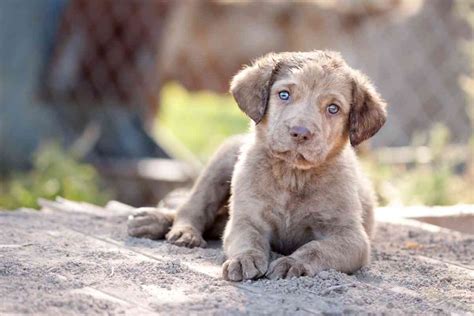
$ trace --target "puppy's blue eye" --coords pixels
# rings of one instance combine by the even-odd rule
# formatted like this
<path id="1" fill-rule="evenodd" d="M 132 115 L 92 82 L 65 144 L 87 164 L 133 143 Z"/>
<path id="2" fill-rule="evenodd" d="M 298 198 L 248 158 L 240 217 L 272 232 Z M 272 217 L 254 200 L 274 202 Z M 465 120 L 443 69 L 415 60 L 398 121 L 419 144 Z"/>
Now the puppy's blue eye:
<path id="1" fill-rule="evenodd" d="M 280 99 L 286 101 L 289 99 L 290 95 L 290 93 L 288 91 L 284 90 L 285 91 L 280 91 L 279 94 Z"/>
<path id="2" fill-rule="evenodd" d="M 327 108 L 327 111 L 331 114 L 333 115 L 338 113 L 340 109 L 338 105 L 334 104 L 330 104 Z"/>

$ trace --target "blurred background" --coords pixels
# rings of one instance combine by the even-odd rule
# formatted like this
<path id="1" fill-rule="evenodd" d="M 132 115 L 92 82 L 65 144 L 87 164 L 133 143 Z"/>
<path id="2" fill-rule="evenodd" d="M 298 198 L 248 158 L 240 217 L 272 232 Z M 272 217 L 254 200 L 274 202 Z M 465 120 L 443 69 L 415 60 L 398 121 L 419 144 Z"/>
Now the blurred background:
<path id="1" fill-rule="evenodd" d="M 248 130 L 248 120 L 227 92 L 229 80 L 244 64 L 268 52 L 328 49 L 341 51 L 348 63 L 369 75 L 389 104 L 387 125 L 370 141 L 358 149 L 364 166 L 373 179 L 382 205 L 445 205 L 474 202 L 474 41 L 474 0 L 358 0 L 269 1 L 49 0 L 0 0 L 0 208 L 37 207 L 37 197 L 53 198 L 58 196 L 101 204 L 113 198 L 135 206 L 154 205 L 171 190 L 191 184 L 210 155 L 225 137 Z"/>

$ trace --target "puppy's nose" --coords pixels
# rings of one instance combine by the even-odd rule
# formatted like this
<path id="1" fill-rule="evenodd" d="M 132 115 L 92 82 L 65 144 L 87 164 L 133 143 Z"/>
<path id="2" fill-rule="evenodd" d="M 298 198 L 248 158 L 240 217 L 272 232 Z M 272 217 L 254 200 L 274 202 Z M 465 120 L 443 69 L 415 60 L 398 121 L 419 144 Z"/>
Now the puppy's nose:
<path id="1" fill-rule="evenodd" d="M 305 127 L 299 126 L 295 126 L 290 129 L 290 134 L 293 139 L 298 142 L 301 142 L 309 140 L 312 136 L 312 133 Z"/>

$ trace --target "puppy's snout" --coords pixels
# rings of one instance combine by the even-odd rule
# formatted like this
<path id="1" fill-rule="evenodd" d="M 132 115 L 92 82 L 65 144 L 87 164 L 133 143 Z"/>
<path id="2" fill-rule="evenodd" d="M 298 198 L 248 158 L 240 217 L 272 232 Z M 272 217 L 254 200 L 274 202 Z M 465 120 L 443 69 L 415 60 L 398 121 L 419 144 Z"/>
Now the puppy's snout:
<path id="1" fill-rule="evenodd" d="M 290 129 L 290 134 L 293 139 L 297 142 L 303 142 L 309 140 L 313 135 L 310 130 L 305 127 L 299 126 L 295 126 Z"/>

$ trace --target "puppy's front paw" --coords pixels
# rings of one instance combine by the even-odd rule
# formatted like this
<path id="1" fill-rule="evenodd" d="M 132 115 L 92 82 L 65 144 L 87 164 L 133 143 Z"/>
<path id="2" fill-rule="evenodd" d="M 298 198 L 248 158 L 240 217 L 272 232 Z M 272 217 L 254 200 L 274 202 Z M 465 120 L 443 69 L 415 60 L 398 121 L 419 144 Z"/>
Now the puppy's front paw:
<path id="1" fill-rule="evenodd" d="M 191 226 L 176 226 L 178 227 L 173 227 L 170 231 L 166 236 L 167 241 L 178 246 L 182 246 L 191 248 L 198 247 L 206 247 L 206 242 L 203 238 L 201 233 L 198 230 Z"/>
<path id="2" fill-rule="evenodd" d="M 271 263 L 266 276 L 271 279 L 276 279 L 296 277 L 309 275 L 309 271 L 302 262 L 295 259 L 291 257 L 281 257 Z"/>
<path id="3" fill-rule="evenodd" d="M 223 265 L 223 279 L 230 281 L 239 281 L 259 278 L 264 275 L 267 270 L 268 266 L 268 261 L 265 255 L 259 252 L 255 251 L 249 251 L 237 256 L 228 259 Z"/>
<path id="4" fill-rule="evenodd" d="M 130 216 L 127 223 L 128 229 L 128 234 L 133 237 L 145 238 L 154 239 L 163 239 L 165 235 L 169 230 L 172 224 L 172 220 L 169 215 L 165 214 L 154 208 L 141 208 L 136 210 L 135 214 Z"/>

